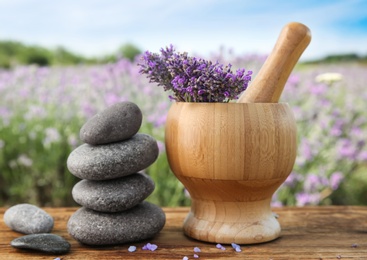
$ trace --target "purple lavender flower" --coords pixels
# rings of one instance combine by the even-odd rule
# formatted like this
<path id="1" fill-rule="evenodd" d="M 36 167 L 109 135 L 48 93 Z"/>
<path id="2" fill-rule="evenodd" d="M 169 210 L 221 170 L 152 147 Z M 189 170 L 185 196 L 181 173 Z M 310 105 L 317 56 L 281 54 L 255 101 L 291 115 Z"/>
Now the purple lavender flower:
<path id="1" fill-rule="evenodd" d="M 300 151 L 301 149 L 302 154 L 306 160 L 311 160 L 313 157 L 313 153 L 312 148 L 308 140 L 304 138 L 303 138 L 301 142 L 301 146 Z"/>
<path id="2" fill-rule="evenodd" d="M 331 176 L 329 182 L 330 180 L 330 185 L 333 190 L 336 190 L 337 189 L 344 178 L 344 175 L 340 172 L 334 172 Z"/>
<path id="3" fill-rule="evenodd" d="M 292 188 L 296 186 L 298 183 L 304 179 L 303 176 L 293 171 L 288 177 L 285 181 L 284 184 L 285 185 Z"/>
<path id="4" fill-rule="evenodd" d="M 228 102 L 233 99 L 237 99 L 241 92 L 245 91 L 251 78 L 252 70 L 245 73 L 245 69 L 238 69 L 235 74 L 231 70 L 231 63 L 225 67 L 217 62 L 215 63 L 194 57 L 189 57 L 187 53 L 176 53 L 172 45 L 171 46 L 160 50 L 161 55 L 147 51 L 143 57 L 143 64 L 138 64 L 140 67 L 140 73 L 146 74 L 150 82 L 154 82 L 163 87 L 165 91 L 169 90 L 173 92 L 173 96 L 170 96 L 170 99 L 187 102 Z"/>
<path id="5" fill-rule="evenodd" d="M 342 158 L 347 158 L 353 160 L 355 160 L 358 153 L 357 149 L 349 139 L 341 139 L 341 146 L 339 149 L 339 156 Z"/>
<path id="6" fill-rule="evenodd" d="M 321 196 L 319 193 L 312 193 L 300 192 L 302 193 L 298 193 L 294 196 L 296 196 L 297 204 L 295 205 L 299 206 L 312 205 L 316 205 L 320 202 Z"/>
<path id="7" fill-rule="evenodd" d="M 359 160 L 362 161 L 367 161 L 367 151 L 362 151 L 359 155 Z"/>
<path id="8" fill-rule="evenodd" d="M 319 185 L 321 185 L 321 181 L 320 183 L 321 177 L 315 174 L 311 173 L 306 177 L 306 179 L 304 185 L 304 189 L 309 192 L 312 192 L 316 190 Z"/>

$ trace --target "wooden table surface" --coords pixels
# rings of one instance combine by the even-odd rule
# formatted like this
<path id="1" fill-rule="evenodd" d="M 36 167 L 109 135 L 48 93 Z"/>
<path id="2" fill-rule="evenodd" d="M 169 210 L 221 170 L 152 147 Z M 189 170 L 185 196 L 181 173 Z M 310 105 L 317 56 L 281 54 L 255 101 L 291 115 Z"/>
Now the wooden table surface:
<path id="1" fill-rule="evenodd" d="M 52 233 L 60 235 L 71 243 L 71 251 L 64 255 L 51 255 L 11 248 L 10 241 L 23 235 L 12 231 L 4 224 L 3 217 L 6 208 L 0 208 L 0 260 L 12 259 L 54 259 L 58 257 L 63 260 L 72 259 L 181 259 L 186 256 L 193 260 L 194 247 L 200 247 L 199 259 L 327 259 L 367 259 L 367 207 L 345 206 L 331 206 L 329 207 L 293 207 L 275 208 L 274 212 L 278 214 L 282 229 L 282 237 L 272 242 L 255 245 L 241 246 L 243 252 L 235 252 L 230 245 L 225 245 L 225 251 L 216 248 L 215 244 L 199 242 L 186 237 L 182 232 L 182 222 L 189 209 L 185 208 L 164 208 L 167 218 L 166 227 L 153 239 L 137 243 L 106 247 L 91 247 L 80 244 L 71 238 L 66 231 L 66 223 L 71 214 L 75 212 L 76 208 L 43 208 L 54 217 L 55 225 Z M 143 245 L 149 242 L 158 245 L 158 249 L 152 252 L 141 249 Z M 136 252 L 131 253 L 127 250 L 130 245 L 134 245 L 138 248 Z"/>

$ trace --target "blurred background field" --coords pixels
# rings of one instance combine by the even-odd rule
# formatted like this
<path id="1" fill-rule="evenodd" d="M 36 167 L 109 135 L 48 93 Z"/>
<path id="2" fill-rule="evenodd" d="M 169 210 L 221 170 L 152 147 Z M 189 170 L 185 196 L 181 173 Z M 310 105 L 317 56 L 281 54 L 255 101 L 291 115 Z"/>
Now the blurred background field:
<path id="1" fill-rule="evenodd" d="M 71 189 L 78 180 L 69 173 L 66 167 L 66 160 L 71 151 L 81 144 L 78 134 L 80 128 L 88 118 L 117 102 L 128 100 L 137 103 L 144 115 L 143 125 L 140 131 L 155 136 L 160 148 L 160 157 L 147 171 L 156 183 L 156 189 L 148 200 L 162 206 L 188 205 L 190 201 L 183 187 L 169 170 L 164 148 L 164 126 L 167 112 L 171 104 L 162 88 L 149 83 L 145 76 L 139 75 L 137 63 L 141 52 L 147 50 L 154 52 L 172 43 L 178 51 L 201 57 L 253 71 L 254 78 L 270 52 L 283 26 L 293 20 L 309 26 L 313 39 L 287 82 L 281 101 L 290 103 L 298 123 L 298 155 L 293 172 L 273 198 L 273 205 L 323 205 L 328 204 L 367 205 L 367 0 L 301 0 L 297 1 L 279 0 L 250 1 L 228 0 L 177 1 L 163 0 L 141 2 L 104 0 L 53 1 L 37 0 L 22 1 L 2 0 L 0 4 L 0 207 L 26 202 L 44 206 L 68 206 L 75 205 L 71 197 Z"/>
<path id="2" fill-rule="evenodd" d="M 124 52 L 122 47 L 118 54 L 96 60 L 88 60 L 81 57 L 77 60 L 69 57 L 78 56 L 71 53 L 61 62 L 56 60 L 56 54 L 44 49 L 37 52 L 30 52 L 34 58 L 10 56 L 5 59 L 9 62 L 0 70 L 0 207 L 25 202 L 46 206 L 70 206 L 75 205 L 71 197 L 71 189 L 78 180 L 69 173 L 66 167 L 66 160 L 70 152 L 81 144 L 78 134 L 80 128 L 88 118 L 107 107 L 124 100 L 134 101 L 141 109 L 144 116 L 143 125 L 140 131 L 151 135 L 157 139 L 160 149 L 160 155 L 157 161 L 145 171 L 156 181 L 156 191 L 149 197 L 150 201 L 163 206 L 174 206 L 189 205 L 190 201 L 182 186 L 170 171 L 166 158 L 164 147 L 164 126 L 167 112 L 171 103 L 163 89 L 151 83 L 138 72 L 139 49 L 131 45 L 126 45 L 131 52 Z M 367 66 L 364 58 L 357 55 L 339 55 L 317 61 L 300 63 L 289 78 L 282 97 L 282 102 L 289 102 L 294 112 L 298 126 L 298 155 L 293 172 L 273 198 L 273 206 L 290 205 L 314 205 L 337 204 L 367 205 L 367 107 L 366 102 Z M 222 48 L 210 55 L 209 59 L 232 64 L 234 68 L 244 68 L 254 71 L 254 77 L 267 56 L 251 55 L 239 55 L 228 49 Z M 21 45 L 13 45 L 8 42 L 9 45 L 19 49 Z M 19 50 L 12 52 L 19 54 Z M 26 55 L 27 51 L 21 52 Z"/>

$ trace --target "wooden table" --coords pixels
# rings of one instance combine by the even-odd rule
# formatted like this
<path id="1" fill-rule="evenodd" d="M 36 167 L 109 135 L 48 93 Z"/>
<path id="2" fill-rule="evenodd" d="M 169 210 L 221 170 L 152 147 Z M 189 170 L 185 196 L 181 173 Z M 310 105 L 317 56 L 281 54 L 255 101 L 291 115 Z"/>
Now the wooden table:
<path id="1" fill-rule="evenodd" d="M 76 208 L 43 208 L 55 219 L 55 226 L 52 233 L 60 235 L 70 242 L 72 247 L 70 253 L 63 255 L 50 255 L 16 249 L 10 246 L 10 242 L 23 234 L 11 231 L 4 223 L 3 216 L 5 208 L 0 208 L 0 260 L 12 259 L 53 259 L 59 256 L 61 260 L 72 259 L 159 259 L 182 259 L 185 255 L 194 260 L 193 253 L 194 247 L 200 247 L 199 259 L 309 259 L 367 259 L 367 207 L 345 206 L 332 206 L 330 207 L 303 207 L 299 208 L 293 207 L 277 208 L 273 210 L 278 214 L 282 229 L 282 237 L 272 242 L 256 245 L 242 246 L 242 252 L 235 252 L 230 245 L 225 245 L 225 251 L 216 248 L 214 244 L 199 242 L 186 237 L 182 232 L 182 222 L 189 209 L 185 208 L 164 208 L 167 218 L 166 225 L 159 235 L 148 241 L 117 246 L 105 247 L 89 247 L 78 243 L 69 236 L 66 230 L 66 223 L 71 214 L 75 212 Z M 148 242 L 158 245 L 158 249 L 154 252 L 141 250 L 142 246 Z M 131 253 L 127 250 L 130 245 L 134 245 L 138 248 L 136 252 Z"/>

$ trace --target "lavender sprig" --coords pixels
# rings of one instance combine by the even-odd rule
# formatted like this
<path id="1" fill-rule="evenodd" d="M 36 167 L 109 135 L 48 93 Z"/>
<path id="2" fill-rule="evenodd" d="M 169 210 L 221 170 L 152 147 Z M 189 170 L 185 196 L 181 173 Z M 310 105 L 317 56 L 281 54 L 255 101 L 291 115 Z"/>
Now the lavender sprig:
<path id="1" fill-rule="evenodd" d="M 231 70 L 231 63 L 225 67 L 217 62 L 215 63 L 194 57 L 189 57 L 187 53 L 176 53 L 172 45 L 171 46 L 160 50 L 161 54 L 152 53 L 148 51 L 143 55 L 143 64 L 138 64 L 141 68 L 139 72 L 142 74 L 146 74 L 150 82 L 154 82 L 163 87 L 165 91 L 171 90 L 173 94 L 170 98 L 177 101 L 190 102 L 228 102 L 239 97 L 239 94 L 246 90 L 248 84 L 251 79 L 252 71 L 245 72 L 245 69 L 238 69 L 235 74 Z"/>

